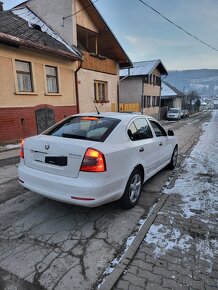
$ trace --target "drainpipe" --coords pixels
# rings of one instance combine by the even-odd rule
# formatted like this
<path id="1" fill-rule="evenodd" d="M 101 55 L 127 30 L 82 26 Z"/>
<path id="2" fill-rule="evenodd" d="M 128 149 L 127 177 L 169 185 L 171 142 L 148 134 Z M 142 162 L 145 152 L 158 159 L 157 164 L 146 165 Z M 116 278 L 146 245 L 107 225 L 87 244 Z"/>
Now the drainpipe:
<path id="1" fill-rule="evenodd" d="M 82 65 L 82 60 L 81 60 L 77 69 L 75 72 L 75 85 L 76 97 L 77 109 L 77 113 L 81 112 L 80 111 L 79 104 L 79 97 L 78 82 L 78 71 L 81 69 Z"/>

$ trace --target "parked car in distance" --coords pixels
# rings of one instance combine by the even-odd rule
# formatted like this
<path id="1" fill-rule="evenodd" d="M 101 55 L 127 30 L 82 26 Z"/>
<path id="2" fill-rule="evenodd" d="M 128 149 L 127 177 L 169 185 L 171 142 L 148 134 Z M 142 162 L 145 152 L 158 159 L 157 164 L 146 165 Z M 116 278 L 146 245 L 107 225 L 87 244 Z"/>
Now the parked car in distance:
<path id="1" fill-rule="evenodd" d="M 95 207 L 112 201 L 119 200 L 121 206 L 127 209 L 132 208 L 138 201 L 143 183 L 167 165 L 170 169 L 176 166 L 178 150 L 176 138 L 171 130 L 166 131 L 154 118 L 143 115 L 115 113 L 88 113 L 71 116 L 56 124 L 39 135 L 25 139 L 21 146 L 20 157 L 20 163 L 18 169 L 19 183 L 26 188 L 49 198 L 64 202 L 82 206 Z"/>
<path id="2" fill-rule="evenodd" d="M 185 110 L 181 110 L 181 119 L 185 118 Z"/>
<path id="3" fill-rule="evenodd" d="M 189 117 L 189 111 L 187 110 L 182 110 L 182 113 L 183 117 L 181 118 L 185 118 Z"/>
<path id="4" fill-rule="evenodd" d="M 179 108 L 170 108 L 167 112 L 167 120 L 180 120 L 181 118 L 181 109 Z"/>

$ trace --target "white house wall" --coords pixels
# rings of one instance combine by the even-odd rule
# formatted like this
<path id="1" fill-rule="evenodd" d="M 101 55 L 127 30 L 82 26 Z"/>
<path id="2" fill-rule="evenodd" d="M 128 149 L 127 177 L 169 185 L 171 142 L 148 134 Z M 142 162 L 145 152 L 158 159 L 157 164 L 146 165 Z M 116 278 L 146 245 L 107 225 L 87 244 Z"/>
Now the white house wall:
<path id="1" fill-rule="evenodd" d="M 180 98 L 175 98 L 173 101 L 173 107 L 176 108 L 181 108 L 182 106 L 182 99 Z"/>
<path id="2" fill-rule="evenodd" d="M 94 81 L 96 80 L 100 81 L 104 81 L 108 83 L 108 98 L 109 102 L 100 104 L 101 103 L 95 103 L 96 107 L 98 108 L 100 112 L 105 112 L 112 111 L 112 106 L 115 106 L 115 110 L 117 111 L 117 88 L 118 76 L 116 75 L 106 74 L 83 69 L 80 69 L 78 73 L 78 79 L 79 101 L 79 108 L 81 113 L 86 112 L 91 112 L 95 111 L 95 107 L 93 102 L 94 98 Z"/>
<path id="3" fill-rule="evenodd" d="M 80 1 L 76 0 L 75 1 L 75 11 L 80 11 L 80 12 L 76 14 L 76 20 L 77 24 L 88 29 L 92 31 L 98 32 L 98 30 L 93 21 L 87 12 L 82 5 Z"/>
<path id="4" fill-rule="evenodd" d="M 76 20 L 75 16 L 71 16 L 75 12 L 74 8 L 75 4 L 74 0 L 47 0 L 41 1 L 39 6 L 39 0 L 30 0 L 27 5 L 35 14 L 39 15 L 42 20 L 46 23 L 70 45 L 77 45 L 76 24 Z M 63 20 L 63 18 L 69 16 L 67 19 Z"/>
<path id="5" fill-rule="evenodd" d="M 119 86 L 120 102 L 123 103 L 141 103 L 141 97 L 143 93 L 142 90 L 142 77 L 127 77 L 127 78 L 119 81 Z"/>

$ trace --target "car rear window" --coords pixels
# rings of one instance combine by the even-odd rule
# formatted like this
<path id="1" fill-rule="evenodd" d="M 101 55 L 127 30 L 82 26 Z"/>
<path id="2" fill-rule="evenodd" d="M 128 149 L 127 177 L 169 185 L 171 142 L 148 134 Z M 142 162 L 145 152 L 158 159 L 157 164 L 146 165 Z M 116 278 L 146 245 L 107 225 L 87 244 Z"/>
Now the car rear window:
<path id="1" fill-rule="evenodd" d="M 103 142 L 109 135 L 117 125 L 121 121 L 118 119 L 106 117 L 90 116 L 78 116 L 72 117 L 67 119 L 50 131 L 47 135 L 67 138 L 78 139 L 89 140 Z"/>

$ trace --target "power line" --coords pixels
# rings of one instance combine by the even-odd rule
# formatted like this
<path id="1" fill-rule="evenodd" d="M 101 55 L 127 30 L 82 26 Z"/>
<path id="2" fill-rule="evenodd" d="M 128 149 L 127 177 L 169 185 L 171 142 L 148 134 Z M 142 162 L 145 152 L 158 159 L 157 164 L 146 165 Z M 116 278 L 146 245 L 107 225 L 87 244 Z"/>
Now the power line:
<path id="1" fill-rule="evenodd" d="M 140 2 L 144 5 L 151 9 L 152 10 L 170 23 L 178 28 L 193 38 L 205 45 L 216 51 L 218 51 L 218 49 L 217 49 L 209 44 L 205 42 L 199 38 L 195 36 L 180 26 L 175 23 L 165 16 L 160 12 L 152 7 L 142 0 L 137 0 Z"/>
<path id="2" fill-rule="evenodd" d="M 65 17 L 63 17 L 63 25 L 64 27 L 64 22 L 66 19 L 74 16 L 87 8 L 91 6 L 99 0 L 95 0 L 95 1 L 92 2 L 91 0 L 91 3 L 87 5 L 83 8 L 72 14 Z"/>

